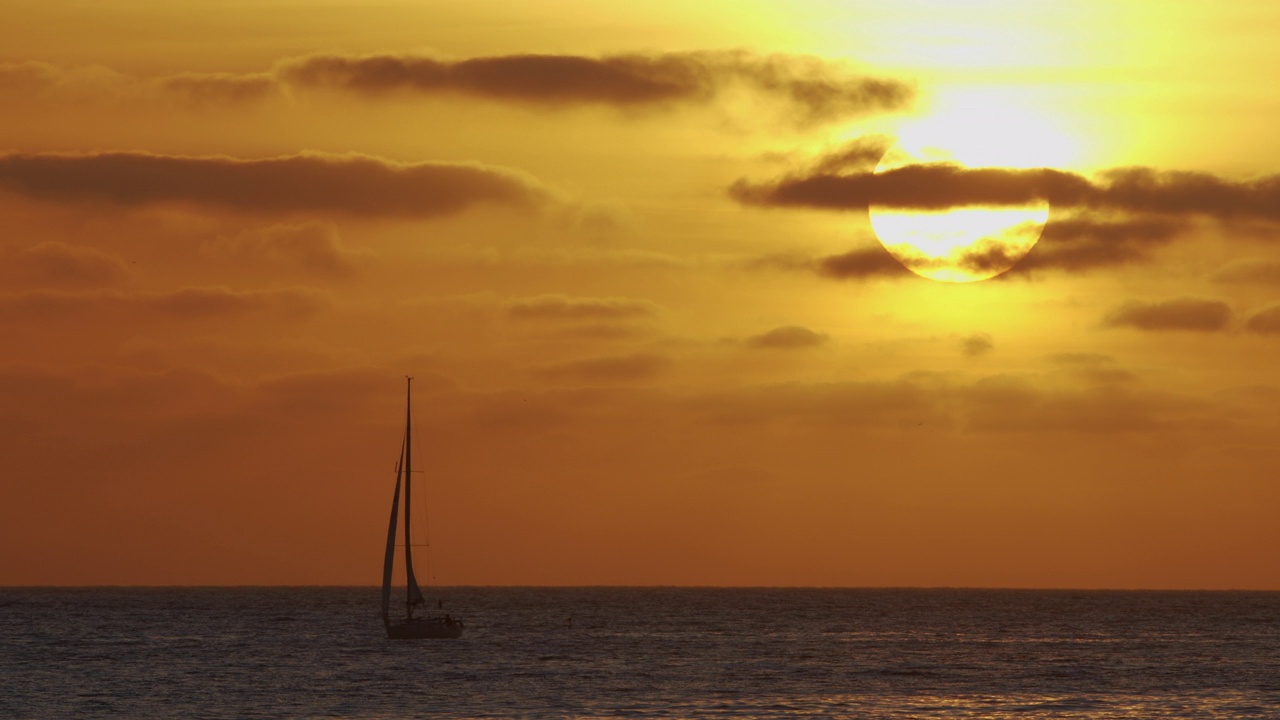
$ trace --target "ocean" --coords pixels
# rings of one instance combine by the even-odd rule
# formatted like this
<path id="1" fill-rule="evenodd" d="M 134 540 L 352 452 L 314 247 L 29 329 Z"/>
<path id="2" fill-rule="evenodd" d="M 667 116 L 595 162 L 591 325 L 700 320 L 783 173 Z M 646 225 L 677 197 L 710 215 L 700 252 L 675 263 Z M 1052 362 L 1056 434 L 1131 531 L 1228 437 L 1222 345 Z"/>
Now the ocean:
<path id="1" fill-rule="evenodd" d="M 430 591 L 468 626 L 458 640 L 391 641 L 384 638 L 377 588 L 0 588 L 0 718 L 704 718 L 850 717 L 857 718 L 1280 718 L 1280 593 L 919 589 L 523 588 L 464 587 Z"/>

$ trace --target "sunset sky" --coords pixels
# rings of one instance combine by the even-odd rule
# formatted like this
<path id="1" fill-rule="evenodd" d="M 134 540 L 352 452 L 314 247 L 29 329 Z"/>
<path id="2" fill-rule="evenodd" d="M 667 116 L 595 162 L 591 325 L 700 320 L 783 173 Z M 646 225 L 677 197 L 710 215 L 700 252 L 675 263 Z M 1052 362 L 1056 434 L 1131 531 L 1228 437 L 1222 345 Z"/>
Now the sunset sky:
<path id="1" fill-rule="evenodd" d="M 44 0 L 0 6 L 0 585 L 377 584 L 403 423 L 404 376 L 415 376 L 416 455 L 429 504 L 430 582 L 451 585 L 758 585 L 1280 589 L 1280 44 L 1280 5 L 1267 3 L 850 1 L 584 2 Z M 912 274 L 876 238 L 868 207 L 876 213 L 968 226 L 965 213 L 1048 213 L 1027 256 L 988 243 L 960 257 L 957 271 L 991 279 L 949 283 Z M 947 161 L 882 165 L 894 147 Z"/>

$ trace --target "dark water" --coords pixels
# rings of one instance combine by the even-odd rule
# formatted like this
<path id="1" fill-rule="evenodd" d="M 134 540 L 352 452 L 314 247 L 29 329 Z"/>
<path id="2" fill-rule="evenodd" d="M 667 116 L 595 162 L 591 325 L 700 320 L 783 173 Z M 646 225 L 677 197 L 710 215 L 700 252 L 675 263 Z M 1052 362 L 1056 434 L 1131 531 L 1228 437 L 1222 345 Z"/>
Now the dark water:
<path id="1" fill-rule="evenodd" d="M 461 640 L 387 641 L 377 614 L 378 590 L 370 588 L 0 589 L 0 718 L 122 717 L 126 718 L 695 717 L 1021 718 L 1280 718 L 1280 593 L 1082 592 L 927 590 L 457 588 L 446 591 L 447 608 L 466 619 L 469 628 Z"/>

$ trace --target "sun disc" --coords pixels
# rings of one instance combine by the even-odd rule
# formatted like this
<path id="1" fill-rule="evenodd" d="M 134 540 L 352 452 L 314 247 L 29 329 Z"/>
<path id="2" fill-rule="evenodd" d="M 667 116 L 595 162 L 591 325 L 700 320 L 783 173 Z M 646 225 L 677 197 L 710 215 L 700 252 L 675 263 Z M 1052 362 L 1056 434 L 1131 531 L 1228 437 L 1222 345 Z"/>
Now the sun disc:
<path id="1" fill-rule="evenodd" d="M 887 251 L 912 272 L 926 278 L 948 282 L 970 282 L 988 279 L 1007 271 L 1028 254 L 1038 240 L 1048 219 L 1049 203 L 1044 199 L 1020 205 L 996 207 L 959 207 L 938 211 L 929 211 L 872 205 L 868 214 L 875 234 Z M 1011 167 L 1012 163 L 1000 163 L 1003 152 L 986 151 L 996 162 L 972 162 L 984 155 L 983 146 L 993 142 L 992 133 L 983 133 L 976 139 L 953 128 L 940 142 L 927 142 L 927 136 L 917 135 L 900 139 L 885 155 L 874 172 L 878 173 L 911 164 L 955 163 L 958 159 L 945 147 L 952 146 L 964 149 L 968 166 Z"/>

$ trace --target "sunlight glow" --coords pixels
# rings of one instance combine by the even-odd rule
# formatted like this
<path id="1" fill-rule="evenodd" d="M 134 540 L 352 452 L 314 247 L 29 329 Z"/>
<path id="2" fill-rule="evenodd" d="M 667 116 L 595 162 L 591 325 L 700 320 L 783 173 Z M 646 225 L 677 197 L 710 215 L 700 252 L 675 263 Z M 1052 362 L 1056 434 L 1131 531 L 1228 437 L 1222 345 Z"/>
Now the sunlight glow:
<path id="1" fill-rule="evenodd" d="M 903 125 L 898 132 L 898 140 L 876 167 L 876 173 L 911 164 L 954 163 L 969 167 L 1031 168 L 1069 166 L 1077 155 L 1074 143 L 1053 124 L 1011 101 L 1005 93 L 972 90 L 939 97 L 930 114 Z M 884 247 L 906 267 L 924 278 L 950 282 L 969 282 L 988 279 L 1008 270 L 1034 247 L 1048 219 L 1049 202 L 1039 201 L 1016 207 L 960 207 L 942 211 L 905 210 L 876 206 L 869 208 L 872 226 Z"/>
<path id="2" fill-rule="evenodd" d="M 955 87 L 939 91 L 930 103 L 926 114 L 902 124 L 895 131 L 899 148 L 911 155 L 934 162 L 949 161 L 972 167 L 997 167 L 1020 168 L 1050 167 L 1063 168 L 1075 166 L 1081 154 L 1078 141 L 1065 131 L 1060 122 L 1031 107 L 1015 88 L 973 87 Z"/>

